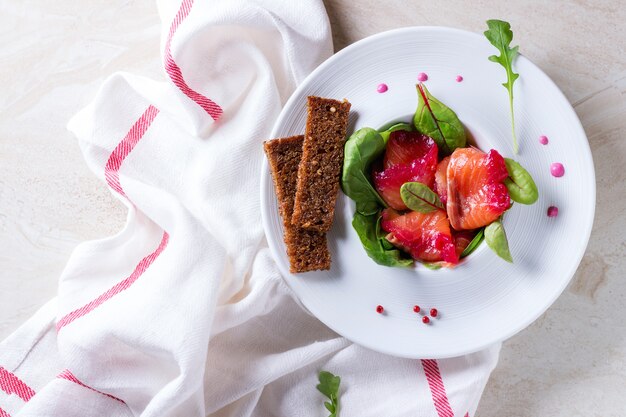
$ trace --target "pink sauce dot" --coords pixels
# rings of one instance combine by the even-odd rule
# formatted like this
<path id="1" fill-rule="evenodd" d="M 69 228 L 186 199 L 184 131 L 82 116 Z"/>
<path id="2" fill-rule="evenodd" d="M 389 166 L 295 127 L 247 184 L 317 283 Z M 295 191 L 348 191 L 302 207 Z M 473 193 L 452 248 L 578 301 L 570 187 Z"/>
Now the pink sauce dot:
<path id="1" fill-rule="evenodd" d="M 564 167 L 561 163 L 556 162 L 551 164 L 550 169 L 551 174 L 555 177 L 561 177 L 563 176 L 565 172 Z"/>
<path id="2" fill-rule="evenodd" d="M 539 142 L 543 145 L 547 145 L 549 141 L 547 137 L 548 136 L 542 135 L 539 138 Z"/>
<path id="3" fill-rule="evenodd" d="M 426 73 L 420 72 L 417 77 L 418 81 L 423 82 L 428 80 L 428 76 Z"/>
<path id="4" fill-rule="evenodd" d="M 559 211 L 558 207 L 554 206 L 550 206 L 547 210 L 547 216 L 550 217 L 555 217 L 557 216 Z"/>
<path id="5" fill-rule="evenodd" d="M 388 86 L 384 83 L 382 83 L 377 86 L 377 92 L 380 93 L 384 93 L 388 91 Z"/>
<path id="6" fill-rule="evenodd" d="M 461 75 L 457 75 L 456 78 L 456 82 L 460 82 L 459 83 L 463 81 L 463 77 Z"/>

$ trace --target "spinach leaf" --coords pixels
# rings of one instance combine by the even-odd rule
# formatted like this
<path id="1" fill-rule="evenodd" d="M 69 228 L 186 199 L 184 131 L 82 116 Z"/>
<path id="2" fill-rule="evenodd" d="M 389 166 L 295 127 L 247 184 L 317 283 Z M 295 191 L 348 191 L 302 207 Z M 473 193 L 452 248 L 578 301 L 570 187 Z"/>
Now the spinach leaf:
<path id="1" fill-rule="evenodd" d="M 390 135 L 392 132 L 401 130 L 406 131 L 412 131 L 414 127 L 410 124 L 406 123 L 397 123 L 382 131 L 380 133 L 386 145 L 387 141 L 388 142 Z"/>
<path id="2" fill-rule="evenodd" d="M 538 189 L 531 175 L 517 162 L 509 158 L 504 158 L 509 177 L 505 179 L 504 183 L 512 200 L 519 203 L 529 205 L 535 203 L 538 198 Z"/>
<path id="3" fill-rule="evenodd" d="M 413 264 L 413 259 L 405 259 L 401 257 L 402 253 L 399 249 L 388 249 L 390 243 L 383 237 L 381 237 L 382 233 L 380 226 L 380 214 L 369 215 L 367 216 L 362 214 L 357 211 L 353 218 L 352 224 L 359 237 L 364 248 L 369 257 L 374 260 L 377 264 L 388 266 L 392 266 L 407 267 Z"/>
<path id="4" fill-rule="evenodd" d="M 383 231 L 381 226 L 382 216 L 379 215 L 376 224 L 376 235 L 380 242 L 383 249 L 388 250 L 396 249 L 394 245 L 389 242 L 386 238 L 386 232 Z"/>
<path id="5" fill-rule="evenodd" d="M 484 239 L 484 228 L 481 228 L 477 234 L 463 251 L 460 256 L 460 258 L 463 258 L 469 255 L 475 251 L 482 242 Z"/>
<path id="6" fill-rule="evenodd" d="M 510 253 L 506 233 L 500 220 L 497 220 L 486 226 L 484 230 L 485 240 L 488 246 L 501 258 L 508 262 L 513 263 L 513 260 Z"/>
<path id="7" fill-rule="evenodd" d="M 450 154 L 454 149 L 466 146 L 466 135 L 464 127 L 453 110 L 448 107 L 432 96 L 423 84 L 421 83 L 417 85 L 418 97 L 418 106 L 414 118 L 414 124 L 418 131 L 432 138 L 437 144 L 440 150 L 445 154 Z"/>
<path id="8" fill-rule="evenodd" d="M 380 133 L 371 128 L 365 127 L 353 133 L 347 141 L 345 147 L 343 169 L 341 181 L 341 185 L 344 193 L 349 197 L 356 202 L 357 212 L 366 215 L 376 214 L 380 206 L 386 207 L 385 203 L 376 191 L 372 185 L 369 178 L 369 171 L 371 164 L 385 151 L 385 142 Z"/>
<path id="9" fill-rule="evenodd" d="M 513 62 L 519 53 L 519 45 L 512 48 L 509 46 L 513 38 L 513 34 L 509 23 L 501 20 L 487 20 L 488 30 L 483 33 L 491 44 L 499 50 L 501 56 L 491 55 L 488 59 L 493 62 L 498 63 L 506 69 L 507 80 L 503 85 L 508 91 L 512 126 L 513 146 L 514 153 L 518 154 L 518 144 L 515 131 L 515 124 L 513 108 L 513 85 L 519 74 L 513 72 L 512 66 Z"/>
<path id="10" fill-rule="evenodd" d="M 423 213 L 430 213 L 439 209 L 444 210 L 444 207 L 437 194 L 424 184 L 417 182 L 406 182 L 401 187 L 400 192 L 402 200 L 409 209 Z"/>

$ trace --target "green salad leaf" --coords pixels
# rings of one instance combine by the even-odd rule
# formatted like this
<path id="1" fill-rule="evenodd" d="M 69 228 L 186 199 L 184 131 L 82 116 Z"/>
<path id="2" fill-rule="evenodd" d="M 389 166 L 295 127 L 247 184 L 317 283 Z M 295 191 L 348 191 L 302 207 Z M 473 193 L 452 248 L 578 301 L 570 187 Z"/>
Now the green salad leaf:
<path id="1" fill-rule="evenodd" d="M 344 159 L 341 184 L 344 193 L 349 197 L 356 202 L 357 212 L 367 216 L 377 213 L 380 207 L 386 207 L 385 203 L 370 182 L 370 165 L 384 152 L 386 143 L 380 133 L 370 127 L 365 127 L 354 132 L 346 142 L 344 153 Z"/>
<path id="2" fill-rule="evenodd" d="M 463 258 L 469 255 L 475 251 L 482 242 L 484 239 L 484 228 L 481 228 L 479 231 L 470 242 L 466 248 L 463 251 L 460 256 L 460 258 Z"/>
<path id="3" fill-rule="evenodd" d="M 529 205 L 535 203 L 538 198 L 538 189 L 531 175 L 517 162 L 509 158 L 504 158 L 509 177 L 505 179 L 504 183 L 512 200 L 519 203 Z"/>
<path id="4" fill-rule="evenodd" d="M 509 250 L 508 240 L 503 226 L 500 220 L 496 220 L 484 228 L 485 241 L 490 248 L 501 258 L 508 262 L 513 263 L 513 260 Z"/>
<path id="5" fill-rule="evenodd" d="M 422 265 L 428 269 L 433 270 L 438 270 L 442 268 L 442 266 L 441 262 L 421 262 Z"/>
<path id="6" fill-rule="evenodd" d="M 324 404 L 327 410 L 331 413 L 328 417 L 337 417 L 339 409 L 339 389 L 341 380 L 339 376 L 336 376 L 327 371 L 320 371 L 319 376 L 318 374 L 319 383 L 316 388 L 331 401 L 325 401 Z"/>
<path id="7" fill-rule="evenodd" d="M 401 198 L 408 208 L 415 211 L 423 213 L 430 213 L 439 210 L 444 210 L 444 207 L 437 194 L 424 184 L 419 182 L 407 182 L 402 185 L 400 189 Z"/>
<path id="8" fill-rule="evenodd" d="M 385 143 L 386 144 L 392 132 L 401 130 L 406 131 L 412 131 L 414 130 L 412 125 L 411 124 L 400 122 L 402 123 L 397 123 L 382 131 L 380 131 L 381 136 L 382 136 Z"/>
<path id="9" fill-rule="evenodd" d="M 506 21 L 496 20 L 487 20 L 488 30 L 483 33 L 491 44 L 499 50 L 501 56 L 491 55 L 488 59 L 493 62 L 498 63 L 504 67 L 507 75 L 507 80 L 503 85 L 508 91 L 512 126 L 513 146 L 514 153 L 518 154 L 518 144 L 515 131 L 515 124 L 513 104 L 513 85 L 519 74 L 515 73 L 512 68 L 513 62 L 519 53 L 519 46 L 510 47 L 513 37 L 510 24 Z"/>
<path id="10" fill-rule="evenodd" d="M 354 215 L 352 223 L 353 227 L 357 233 L 364 248 L 369 257 L 378 264 L 386 266 L 390 266 L 407 267 L 413 265 L 413 259 L 402 259 L 402 252 L 391 245 L 383 235 L 380 225 L 380 214 L 368 215 L 367 216 L 357 211 Z"/>
<path id="11" fill-rule="evenodd" d="M 397 248 L 386 239 L 386 233 L 382 228 L 381 226 L 382 216 L 379 215 L 376 222 L 376 236 L 379 240 L 383 249 L 388 250 L 392 250 Z"/>
<path id="12" fill-rule="evenodd" d="M 454 111 L 431 95 L 423 83 L 417 84 L 418 98 L 418 106 L 414 118 L 414 124 L 418 131 L 432 138 L 437 144 L 441 152 L 445 154 L 450 154 L 456 148 L 465 147 L 467 138 L 464 127 Z"/>

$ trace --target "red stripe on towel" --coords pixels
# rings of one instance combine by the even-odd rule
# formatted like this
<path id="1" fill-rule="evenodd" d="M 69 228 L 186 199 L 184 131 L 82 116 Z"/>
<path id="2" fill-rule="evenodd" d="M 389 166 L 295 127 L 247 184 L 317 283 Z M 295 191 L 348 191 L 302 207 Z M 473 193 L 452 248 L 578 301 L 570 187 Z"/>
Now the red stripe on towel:
<path id="1" fill-rule="evenodd" d="M 56 326 L 58 332 L 65 326 L 92 311 L 111 298 L 130 287 L 148 268 L 157 258 L 167 246 L 169 239 L 169 234 L 164 231 L 161 242 L 154 252 L 142 259 L 135 268 L 131 275 L 109 289 L 98 297 L 82 307 L 75 310 L 60 319 Z"/>
<path id="2" fill-rule="evenodd" d="M 427 360 L 421 360 L 425 374 L 431 393 L 433 399 L 434 405 L 439 417 L 454 417 L 454 414 L 449 403 L 438 365 L 437 361 L 433 359 L 429 359 Z"/>
<path id="3" fill-rule="evenodd" d="M 2 367 L 0 367 L 0 389 L 9 395 L 15 394 L 24 401 L 28 401 L 35 395 L 35 391 L 26 384 L 19 378 L 16 375 Z"/>
<path id="4" fill-rule="evenodd" d="M 8 413 L 1 408 L 0 409 L 0 417 L 11 417 Z"/>
<path id="5" fill-rule="evenodd" d="M 64 379 L 75 383 L 83 387 L 98 393 L 125 404 L 124 401 L 116 397 L 98 390 L 91 387 L 83 383 L 74 376 L 72 372 L 66 369 L 59 374 L 56 378 Z"/>
<path id="6" fill-rule="evenodd" d="M 219 119 L 223 112 L 222 108 L 210 99 L 190 88 L 183 76 L 181 70 L 174 60 L 171 51 L 171 42 L 174 34 L 179 26 L 185 19 L 188 15 L 193 5 L 194 0 L 183 0 L 179 9 L 174 19 L 171 24 L 169 33 L 166 41 L 164 55 L 164 63 L 165 69 L 174 84 L 187 96 L 196 103 L 203 109 L 216 121 Z"/>
<path id="7" fill-rule="evenodd" d="M 154 119 L 160 111 L 155 107 L 150 105 L 132 127 L 123 139 L 118 144 L 111 154 L 105 166 L 105 178 L 109 186 L 121 195 L 126 197 L 125 193 L 122 188 L 119 177 L 119 170 L 124 160 L 142 138 Z"/>

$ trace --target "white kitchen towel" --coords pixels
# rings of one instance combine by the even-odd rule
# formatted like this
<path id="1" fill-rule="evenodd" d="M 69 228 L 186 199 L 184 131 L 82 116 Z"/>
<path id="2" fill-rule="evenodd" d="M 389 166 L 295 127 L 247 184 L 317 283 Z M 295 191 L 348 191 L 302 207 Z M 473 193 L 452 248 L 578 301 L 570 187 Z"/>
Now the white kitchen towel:
<path id="1" fill-rule="evenodd" d="M 58 296 L 0 345 L 0 416 L 140 416 L 309 417 L 326 415 L 321 394 L 315 389 L 318 370 L 326 369 L 342 377 L 341 416 L 473 417 L 484 386 L 498 358 L 499 345 L 473 355 L 445 360 L 408 360 L 387 356 L 359 347 L 333 332 L 301 308 L 280 275 L 266 245 L 260 219 L 259 193 L 262 146 L 285 100 L 303 78 L 333 52 L 329 23 L 321 0 L 164 0 L 158 4 L 163 23 L 162 41 L 164 80 L 157 81 L 118 72 L 106 81 L 92 103 L 72 119 L 68 128 L 76 134 L 88 165 L 129 209 L 126 227 L 114 237 L 80 244 L 72 255 L 60 280 Z"/>

